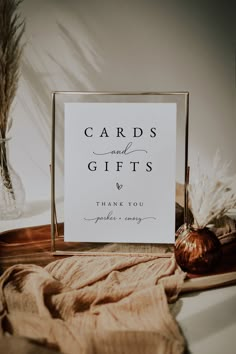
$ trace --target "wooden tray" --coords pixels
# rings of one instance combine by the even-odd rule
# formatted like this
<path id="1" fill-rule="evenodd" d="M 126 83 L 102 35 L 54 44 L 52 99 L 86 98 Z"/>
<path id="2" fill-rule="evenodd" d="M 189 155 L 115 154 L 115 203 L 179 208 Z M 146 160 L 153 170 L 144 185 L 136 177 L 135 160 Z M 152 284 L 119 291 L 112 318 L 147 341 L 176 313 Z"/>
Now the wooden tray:
<path id="1" fill-rule="evenodd" d="M 51 229 L 50 225 L 42 225 L 33 227 L 11 230 L 6 232 L 0 233 L 0 271 L 1 273 L 10 266 L 21 263 L 26 264 L 34 264 L 44 266 L 57 259 L 68 257 L 66 256 L 59 256 L 55 257 L 51 252 L 51 240 L 50 233 Z M 182 289 L 182 292 L 189 292 L 209 289 L 229 285 L 236 284 L 236 240 L 229 243 L 222 245 L 223 255 L 221 262 L 213 273 L 205 275 L 198 275 L 188 274 Z M 63 238 L 58 238 L 58 245 L 65 248 L 67 244 L 63 242 Z M 86 251 L 87 246 L 85 242 L 80 245 L 80 251 Z M 59 234 L 63 234 L 63 224 L 59 224 L 58 227 Z M 163 252 L 163 247 L 161 249 Z"/>

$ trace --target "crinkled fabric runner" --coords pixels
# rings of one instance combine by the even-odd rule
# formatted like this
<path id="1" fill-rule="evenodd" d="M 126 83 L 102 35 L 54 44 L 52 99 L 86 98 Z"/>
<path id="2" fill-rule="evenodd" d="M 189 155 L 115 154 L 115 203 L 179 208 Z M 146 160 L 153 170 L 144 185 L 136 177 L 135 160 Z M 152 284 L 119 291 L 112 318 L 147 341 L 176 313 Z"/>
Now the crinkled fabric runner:
<path id="1" fill-rule="evenodd" d="M 34 265 L 15 265 L 6 270 L 0 279 L 0 305 L 1 323 L 0 336 L 5 340 L 7 335 L 26 337 L 44 344 L 48 354 L 50 348 L 69 354 L 164 354 L 179 354 L 185 351 L 185 341 L 174 318 L 170 313 L 168 303 L 176 300 L 186 274 L 177 268 L 173 255 L 169 254 L 158 255 L 134 255 L 90 256 L 86 255 L 65 258 L 51 263 L 44 268 Z"/>

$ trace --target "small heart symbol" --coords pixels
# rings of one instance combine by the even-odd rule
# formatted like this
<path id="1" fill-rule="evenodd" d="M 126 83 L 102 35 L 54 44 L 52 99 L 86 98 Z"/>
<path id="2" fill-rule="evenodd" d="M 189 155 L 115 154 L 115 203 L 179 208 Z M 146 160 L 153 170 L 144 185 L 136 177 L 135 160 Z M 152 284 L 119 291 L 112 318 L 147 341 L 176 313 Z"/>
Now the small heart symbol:
<path id="1" fill-rule="evenodd" d="M 118 183 L 116 183 L 116 186 L 118 190 L 121 190 L 123 187 L 123 185 Z"/>

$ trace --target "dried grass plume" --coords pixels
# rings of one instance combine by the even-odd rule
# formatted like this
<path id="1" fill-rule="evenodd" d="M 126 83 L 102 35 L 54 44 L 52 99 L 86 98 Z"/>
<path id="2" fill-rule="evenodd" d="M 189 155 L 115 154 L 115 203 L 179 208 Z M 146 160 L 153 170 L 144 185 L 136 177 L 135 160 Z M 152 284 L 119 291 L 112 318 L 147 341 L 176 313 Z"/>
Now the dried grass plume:
<path id="1" fill-rule="evenodd" d="M 203 171 L 199 158 L 196 172 L 194 175 L 194 181 L 191 181 L 189 188 L 189 198 L 191 206 L 190 208 L 194 218 L 194 227 L 202 228 L 211 223 L 213 219 L 217 219 L 225 215 L 230 210 L 236 207 L 236 191 L 232 188 L 236 178 L 236 175 L 228 177 L 228 170 L 230 163 L 228 162 L 222 163 L 219 151 L 217 151 L 214 158 L 211 173 L 207 174 Z"/>
<path id="2" fill-rule="evenodd" d="M 0 139 L 5 139 L 7 133 L 11 126 L 10 109 L 15 96 L 18 84 L 20 68 L 20 61 L 23 47 L 20 42 L 25 28 L 25 24 L 24 20 L 21 20 L 18 11 L 19 6 L 22 2 L 22 0 L 0 0 Z"/>
<path id="3" fill-rule="evenodd" d="M 20 42 L 25 29 L 25 21 L 20 19 L 20 15 L 18 12 L 18 8 L 22 1 L 23 0 L 0 0 L 0 176 L 1 184 L 6 188 L 2 190 L 1 197 L 7 200 L 7 193 L 9 192 L 15 200 L 15 194 L 12 182 L 8 163 L 7 146 L 8 132 L 12 124 L 10 113 L 11 106 L 15 96 L 18 85 L 20 69 L 20 63 L 23 47 Z"/>

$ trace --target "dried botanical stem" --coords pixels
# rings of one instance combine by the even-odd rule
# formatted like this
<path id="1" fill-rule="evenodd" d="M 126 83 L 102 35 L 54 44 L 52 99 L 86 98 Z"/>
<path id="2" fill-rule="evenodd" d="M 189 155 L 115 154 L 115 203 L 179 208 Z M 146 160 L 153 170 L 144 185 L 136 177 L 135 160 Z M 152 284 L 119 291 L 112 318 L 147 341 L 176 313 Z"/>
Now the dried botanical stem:
<path id="1" fill-rule="evenodd" d="M 191 210 L 194 217 L 194 223 L 198 228 L 202 228 L 209 224 L 212 220 L 223 216 L 231 209 L 236 208 L 236 193 L 233 189 L 232 186 L 236 176 L 227 177 L 229 163 L 224 163 L 222 166 L 220 158 L 218 150 L 213 162 L 213 167 L 211 175 L 207 175 L 202 172 L 199 160 L 197 171 L 195 177 L 195 181 L 190 184 L 189 189 L 189 196 L 191 204 Z"/>
<path id="2" fill-rule="evenodd" d="M 10 111 L 12 103 L 14 99 L 18 85 L 20 70 L 20 63 L 23 47 L 20 42 L 25 29 L 25 24 L 24 20 L 21 20 L 18 11 L 19 6 L 23 0 L 0 0 L 0 172 L 6 188 L 14 194 L 11 181 L 7 160 L 7 154 L 5 141 L 9 129 L 11 125 Z"/>
<path id="3" fill-rule="evenodd" d="M 9 191 L 13 198 L 14 200 L 15 198 L 15 196 L 12 184 L 10 172 L 8 163 L 7 148 L 6 143 L 7 145 L 7 141 L 2 141 L 4 142 L 0 142 L 0 171 L 2 179 L 3 184 L 8 191 Z"/>

